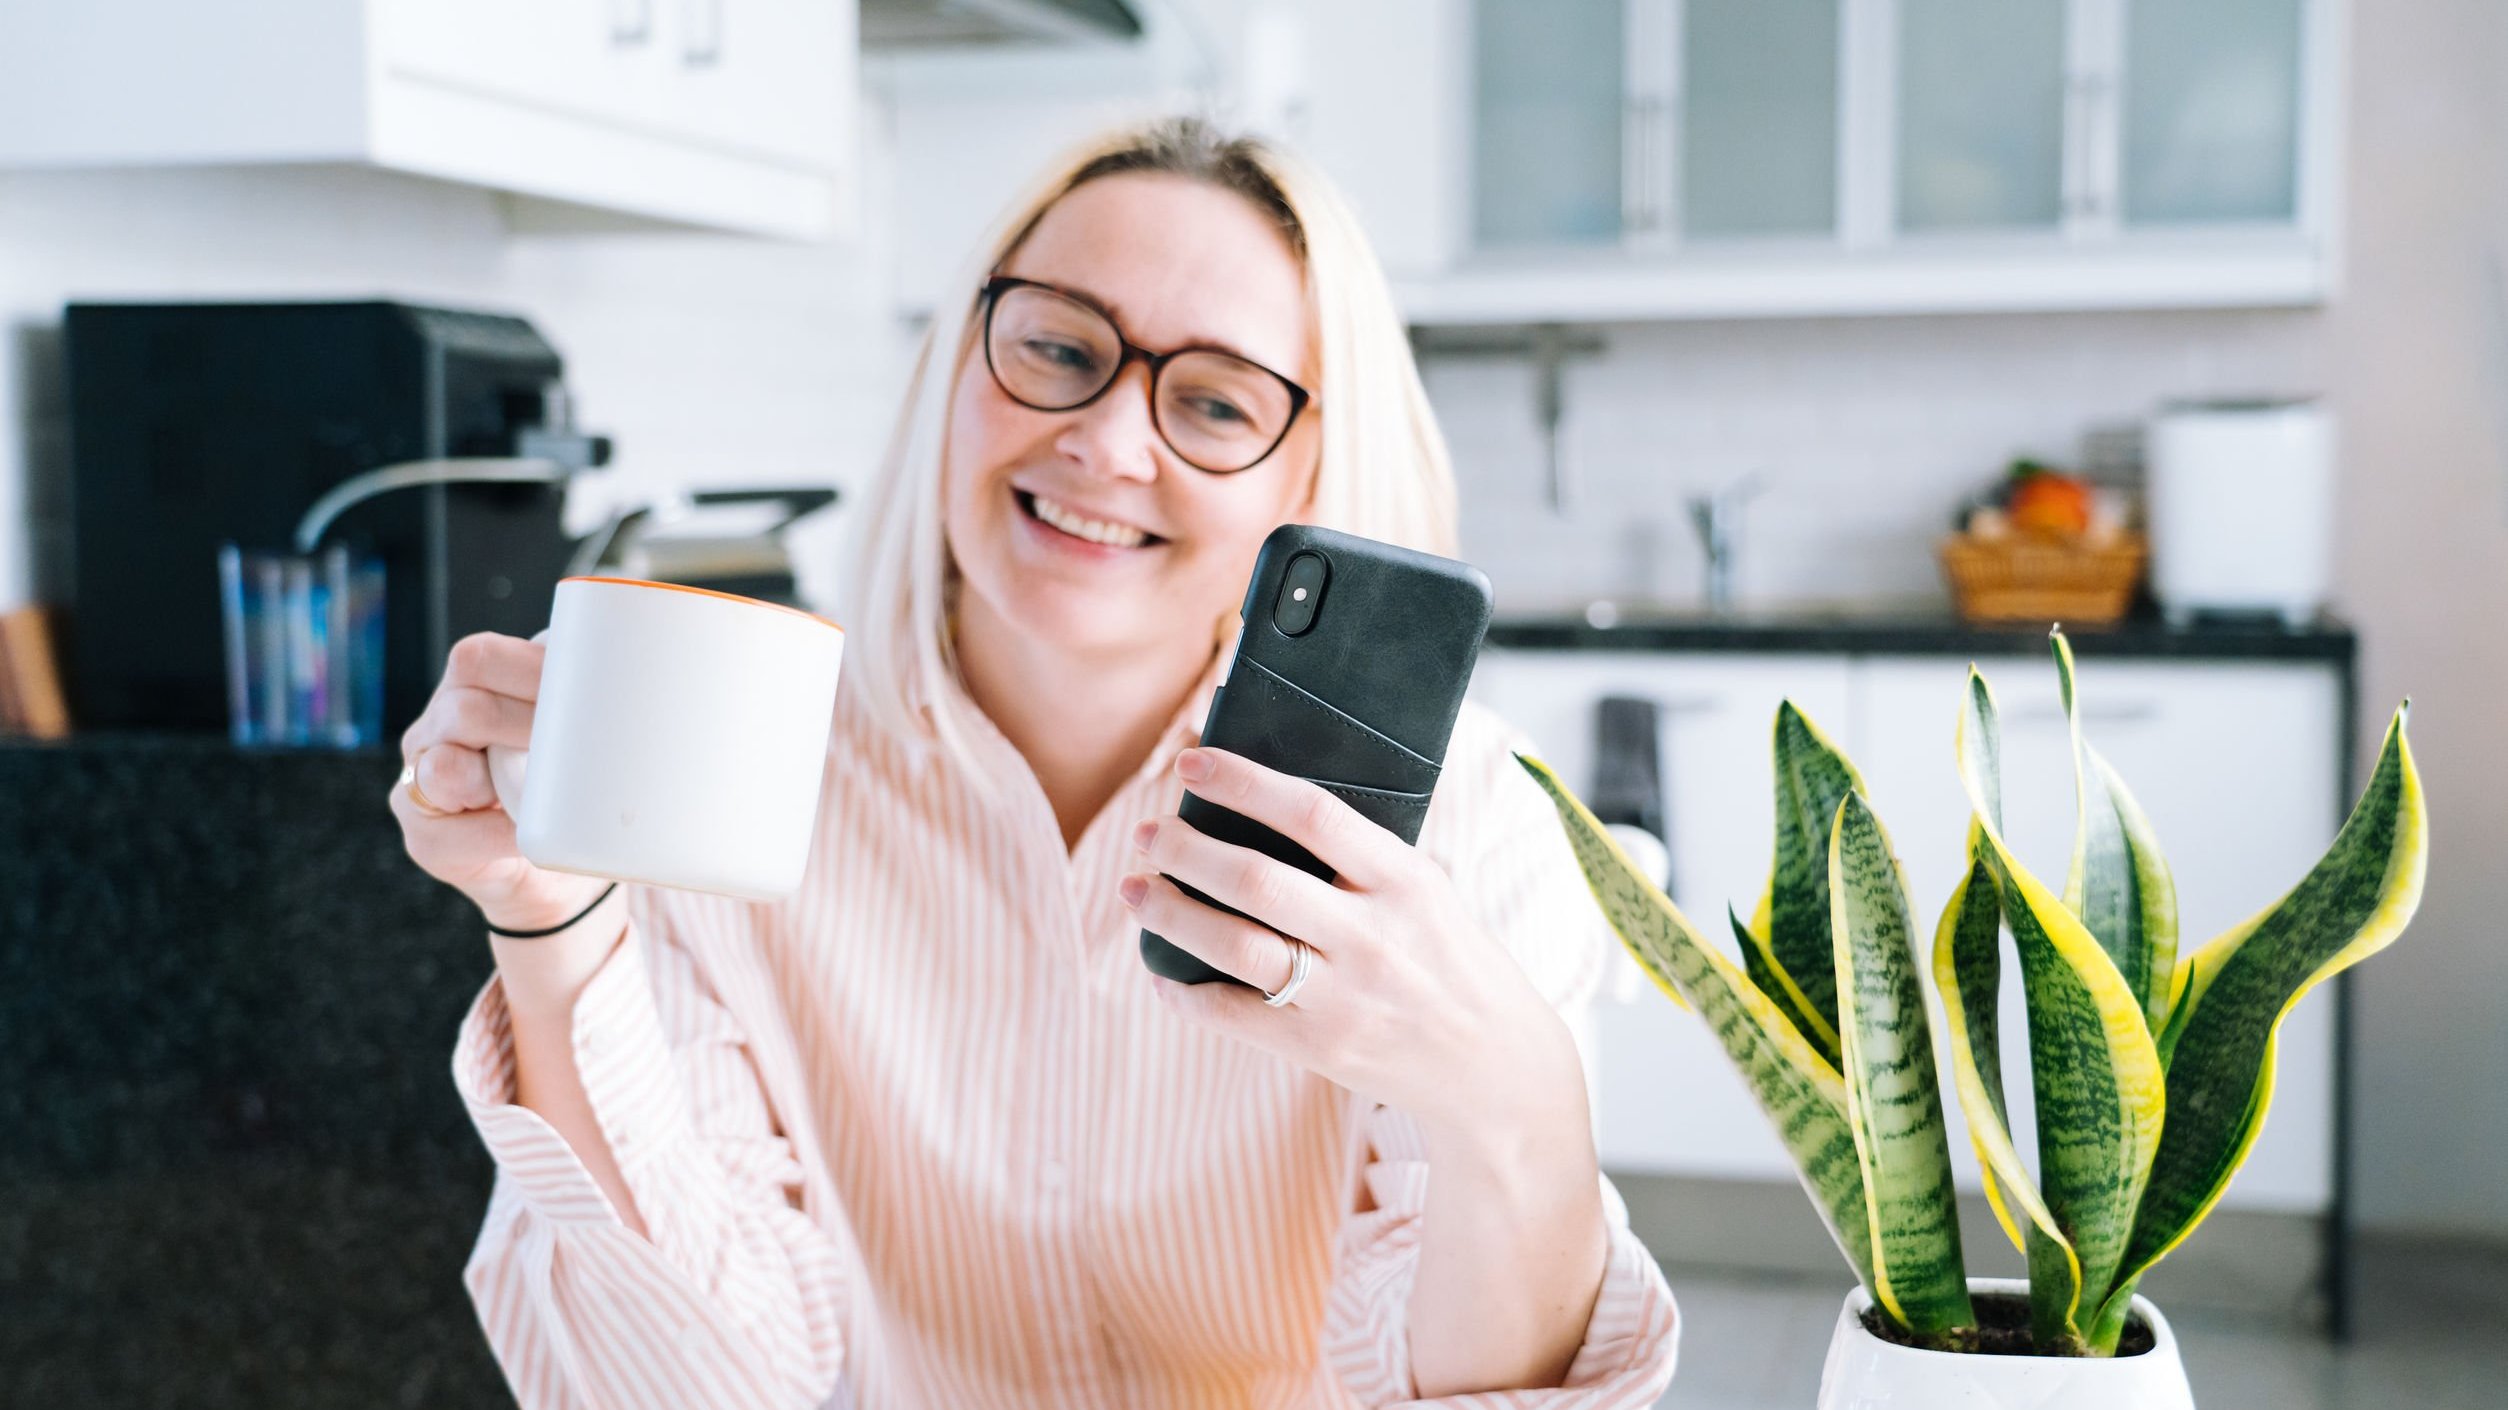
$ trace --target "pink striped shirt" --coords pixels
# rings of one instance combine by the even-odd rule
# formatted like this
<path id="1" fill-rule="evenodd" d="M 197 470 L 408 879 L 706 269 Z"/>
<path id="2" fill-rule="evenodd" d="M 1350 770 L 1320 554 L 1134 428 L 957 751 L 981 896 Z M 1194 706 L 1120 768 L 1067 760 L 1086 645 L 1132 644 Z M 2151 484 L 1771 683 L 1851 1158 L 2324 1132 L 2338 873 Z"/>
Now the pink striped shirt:
<path id="1" fill-rule="evenodd" d="M 986 721 L 977 744 L 1010 800 L 988 809 L 938 750 L 923 756 L 876 730 L 841 690 L 811 865 L 801 894 L 776 905 L 628 884 L 628 934 L 580 995 L 571 1038 L 587 1094 L 651 1236 L 630 1232 L 562 1135 L 514 1098 L 509 1017 L 492 977 L 460 1027 L 453 1074 L 498 1171 L 466 1280 L 488 1339 L 523 1407 L 941 1408 L 1487 1406 L 1631 1410 L 1654 1404 L 1672 1378 L 1679 1320 L 1670 1288 L 1604 1177 L 1610 1252 L 1600 1296 L 1563 1388 L 1418 1399 L 1409 1364 L 1407 1318 L 1430 1169 L 1413 1119 L 1158 1005 L 1115 883 L 1135 865 L 1130 828 L 1179 802 L 1172 758 L 1197 737 L 1225 652 L 1215 657 L 1148 757 L 1070 848 L 1025 758 Z M 1420 840 L 1548 1000 L 1579 1029 L 1617 942 L 1590 895 L 1547 800 L 1507 753 L 1529 739 L 1473 701 L 1462 711 Z"/>

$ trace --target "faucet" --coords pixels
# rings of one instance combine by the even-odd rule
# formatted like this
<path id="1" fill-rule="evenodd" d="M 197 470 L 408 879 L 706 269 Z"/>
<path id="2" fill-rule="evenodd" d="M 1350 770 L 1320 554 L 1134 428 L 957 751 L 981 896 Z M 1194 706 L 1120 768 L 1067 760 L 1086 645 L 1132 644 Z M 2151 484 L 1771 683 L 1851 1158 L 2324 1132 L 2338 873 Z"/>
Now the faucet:
<path id="1" fill-rule="evenodd" d="M 1709 611 L 1721 614 L 1732 608 L 1732 582 L 1741 506 L 1765 488 L 1758 473 L 1753 472 L 1734 479 L 1713 492 L 1688 496 L 1687 507 L 1705 555 L 1705 599 Z"/>

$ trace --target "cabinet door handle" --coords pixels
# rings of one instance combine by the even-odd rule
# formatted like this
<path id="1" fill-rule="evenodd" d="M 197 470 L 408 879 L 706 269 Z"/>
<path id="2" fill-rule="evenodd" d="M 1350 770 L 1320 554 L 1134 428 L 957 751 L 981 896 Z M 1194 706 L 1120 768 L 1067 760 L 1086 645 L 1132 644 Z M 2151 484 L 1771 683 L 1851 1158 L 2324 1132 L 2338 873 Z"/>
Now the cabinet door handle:
<path id="1" fill-rule="evenodd" d="M 2149 723 L 2161 714 L 2158 704 L 2149 700 L 2085 704 L 2080 707 L 2079 714 L 2085 725 L 2098 724 L 2114 725 Z M 2016 726 L 2039 727 L 2062 727 L 2067 718 L 2060 704 L 2048 703 L 2014 709 L 2001 715 L 2004 720 Z"/>
<path id="2" fill-rule="evenodd" d="M 1623 232 L 1640 234 L 1647 229 L 1650 213 L 1645 161 L 1647 120 L 1644 99 L 1630 98 L 1623 102 L 1622 162 Z"/>
<path id="3" fill-rule="evenodd" d="M 684 0 L 683 11 L 686 33 L 682 56 L 685 65 L 692 68 L 713 66 L 720 60 L 724 25 L 722 0 Z"/>
<path id="4" fill-rule="evenodd" d="M 1664 129 L 1669 110 L 1663 99 L 1649 96 L 1623 100 L 1623 229 L 1625 234 L 1650 234 L 1664 228 L 1668 189 L 1667 173 L 1663 170 L 1669 159 L 1669 144 Z"/>
<path id="5" fill-rule="evenodd" d="M 614 45 L 623 46 L 642 44 L 651 36 L 651 0 L 610 0 L 609 8 L 611 41 Z"/>

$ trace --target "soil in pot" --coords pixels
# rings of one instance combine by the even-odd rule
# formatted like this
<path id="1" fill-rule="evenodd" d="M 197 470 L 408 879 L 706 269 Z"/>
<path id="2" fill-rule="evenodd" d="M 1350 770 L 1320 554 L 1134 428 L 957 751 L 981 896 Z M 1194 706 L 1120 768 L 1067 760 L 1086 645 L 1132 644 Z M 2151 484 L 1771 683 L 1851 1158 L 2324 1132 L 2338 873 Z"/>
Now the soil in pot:
<path id="1" fill-rule="evenodd" d="M 1948 1347 L 1923 1345 L 1872 1307 L 1864 1310 L 1860 1319 L 1866 1331 L 1886 1342 L 1918 1349 L 1951 1351 L 1963 1354 L 2030 1356 L 2046 1354 L 2036 1344 L 2031 1334 L 2029 1301 L 2024 1294 L 1976 1292 L 1970 1296 L 1979 1322 L 1974 1331 L 1960 1334 Z M 2130 1314 L 2115 1354 L 2119 1358 L 2144 1354 L 2153 1347 L 2155 1339 L 2147 1320 L 2138 1314 Z"/>

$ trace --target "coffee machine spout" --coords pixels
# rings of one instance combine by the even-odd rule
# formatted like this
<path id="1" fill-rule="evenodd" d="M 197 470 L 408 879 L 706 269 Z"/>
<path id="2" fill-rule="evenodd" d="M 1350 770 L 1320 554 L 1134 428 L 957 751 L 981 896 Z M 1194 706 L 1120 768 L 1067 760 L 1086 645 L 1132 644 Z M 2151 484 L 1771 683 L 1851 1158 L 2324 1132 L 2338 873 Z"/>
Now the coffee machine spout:
<path id="1" fill-rule="evenodd" d="M 449 457 L 398 462 L 371 469 L 342 481 L 318 498 L 299 521 L 294 536 L 297 553 L 311 553 L 330 524 L 348 508 L 375 495 L 417 485 L 454 482 L 564 483 L 576 469 L 552 459 L 533 457 Z"/>

